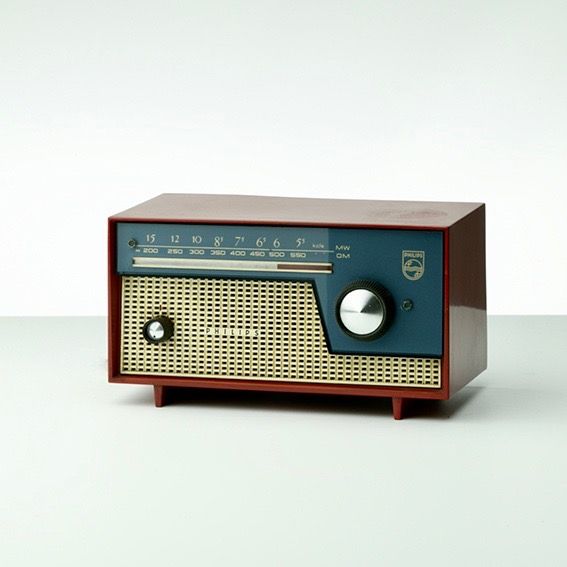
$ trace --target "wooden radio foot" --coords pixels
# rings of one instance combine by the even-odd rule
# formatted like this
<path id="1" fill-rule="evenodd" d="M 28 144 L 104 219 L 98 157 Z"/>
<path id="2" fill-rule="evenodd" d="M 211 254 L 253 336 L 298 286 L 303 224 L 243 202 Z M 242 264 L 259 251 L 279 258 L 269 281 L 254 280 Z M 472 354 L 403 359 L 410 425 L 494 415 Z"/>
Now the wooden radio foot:
<path id="1" fill-rule="evenodd" d="M 405 398 L 392 397 L 393 418 L 397 420 L 402 420 L 405 406 Z"/>
<path id="2" fill-rule="evenodd" d="M 154 399 L 155 407 L 163 407 L 166 403 L 166 387 L 161 385 L 154 385 Z"/>

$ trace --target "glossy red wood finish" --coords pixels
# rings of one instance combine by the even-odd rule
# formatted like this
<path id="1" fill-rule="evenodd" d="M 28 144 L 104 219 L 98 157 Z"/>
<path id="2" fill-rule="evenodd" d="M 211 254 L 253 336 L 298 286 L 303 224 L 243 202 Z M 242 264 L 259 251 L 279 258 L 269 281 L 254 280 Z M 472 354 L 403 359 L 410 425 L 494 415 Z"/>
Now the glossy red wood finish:
<path id="1" fill-rule="evenodd" d="M 405 401 L 407 399 L 400 397 L 392 397 L 392 403 L 393 415 L 394 419 L 399 420 L 403 418 Z"/>
<path id="2" fill-rule="evenodd" d="M 448 229 L 447 241 L 449 246 L 448 255 L 448 283 L 449 319 L 447 323 L 448 333 L 448 351 L 450 396 L 487 368 L 487 336 L 485 242 L 485 208 L 482 206 Z"/>
<path id="3" fill-rule="evenodd" d="M 273 197 L 237 195 L 175 194 L 166 193 L 111 217 L 114 221 L 149 222 L 197 222 L 205 224 L 247 224 L 313 226 L 339 226 L 385 228 L 447 229 L 479 207 L 478 203 L 392 201 Z"/>
<path id="4" fill-rule="evenodd" d="M 166 402 L 166 386 L 157 384 L 154 384 L 154 402 L 156 407 L 163 407 Z"/>
<path id="5" fill-rule="evenodd" d="M 109 332 L 109 382 L 154 385 L 155 406 L 163 406 L 168 387 L 195 387 L 199 388 L 294 392 L 337 395 L 383 397 L 392 397 L 394 418 L 403 418 L 404 399 L 446 399 L 486 368 L 485 208 L 482 204 L 464 203 L 368 201 L 239 196 L 165 194 L 109 218 L 109 263 Z M 240 224 L 321 226 L 423 230 L 441 230 L 444 234 L 444 353 L 442 357 L 442 389 L 337 385 L 227 379 L 179 378 L 120 374 L 120 279 L 116 272 L 116 222 L 156 222 L 216 224 Z"/>

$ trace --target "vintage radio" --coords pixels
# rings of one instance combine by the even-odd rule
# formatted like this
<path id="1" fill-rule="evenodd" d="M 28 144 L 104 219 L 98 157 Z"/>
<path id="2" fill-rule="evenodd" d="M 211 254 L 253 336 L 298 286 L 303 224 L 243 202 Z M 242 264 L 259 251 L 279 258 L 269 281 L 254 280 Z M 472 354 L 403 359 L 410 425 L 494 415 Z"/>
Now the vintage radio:
<path id="1" fill-rule="evenodd" d="M 214 388 L 391 397 L 395 419 L 402 418 L 405 399 L 446 399 L 486 368 L 485 208 L 483 204 L 307 199 L 244 196 L 165 194 L 109 218 L 109 382 L 154 385 L 155 406 L 164 406 L 166 391 L 172 387 Z"/>

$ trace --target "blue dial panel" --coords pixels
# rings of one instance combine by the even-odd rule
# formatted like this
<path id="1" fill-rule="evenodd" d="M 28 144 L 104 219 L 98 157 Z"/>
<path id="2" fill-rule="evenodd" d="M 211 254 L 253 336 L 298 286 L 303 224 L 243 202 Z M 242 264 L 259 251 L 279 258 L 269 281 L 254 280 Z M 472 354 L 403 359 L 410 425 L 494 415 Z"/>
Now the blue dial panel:
<path id="1" fill-rule="evenodd" d="M 297 280 L 313 282 L 331 352 L 389 355 L 442 356 L 443 339 L 443 232 L 437 231 L 378 229 L 257 226 L 119 222 L 117 228 L 117 270 L 119 274 L 198 277 Z M 385 334 L 372 340 L 361 340 L 346 333 L 337 320 L 337 301 L 346 287 L 359 280 L 377 282 L 389 290 L 395 310 L 392 322 Z M 412 309 L 406 310 L 401 306 L 410 299 Z"/>

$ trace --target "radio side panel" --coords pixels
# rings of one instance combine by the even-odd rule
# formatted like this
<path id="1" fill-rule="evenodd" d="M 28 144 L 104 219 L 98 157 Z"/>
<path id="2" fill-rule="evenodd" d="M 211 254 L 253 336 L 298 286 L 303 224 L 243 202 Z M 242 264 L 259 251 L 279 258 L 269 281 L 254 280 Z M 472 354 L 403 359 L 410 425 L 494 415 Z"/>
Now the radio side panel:
<path id="1" fill-rule="evenodd" d="M 111 380 L 120 374 L 120 333 L 121 291 L 120 278 L 116 271 L 117 248 L 116 245 L 116 222 L 111 217 L 108 221 L 108 323 L 108 364 L 109 380 Z"/>
<path id="2" fill-rule="evenodd" d="M 483 205 L 450 227 L 448 231 L 448 286 L 449 318 L 448 323 L 450 392 L 451 396 L 487 368 L 487 324 L 486 301 L 486 255 L 485 232 L 485 206 Z"/>

